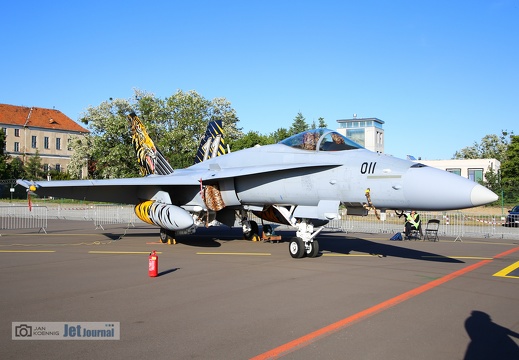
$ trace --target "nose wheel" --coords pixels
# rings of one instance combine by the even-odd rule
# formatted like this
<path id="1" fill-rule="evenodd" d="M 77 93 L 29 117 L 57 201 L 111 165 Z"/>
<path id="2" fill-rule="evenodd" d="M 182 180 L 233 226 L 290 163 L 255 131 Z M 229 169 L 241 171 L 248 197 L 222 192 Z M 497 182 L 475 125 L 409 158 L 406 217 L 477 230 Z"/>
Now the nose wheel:
<path id="1" fill-rule="evenodd" d="M 319 245 L 317 240 L 309 241 L 305 243 L 300 237 L 295 237 L 290 240 L 289 246 L 289 251 L 292 258 L 301 258 L 306 256 L 312 258 L 318 256 L 319 252 Z"/>
<path id="2" fill-rule="evenodd" d="M 314 238 L 322 231 L 323 227 L 319 227 L 318 229 L 314 231 L 314 228 L 311 222 L 307 219 L 302 219 L 296 224 L 297 228 L 296 237 L 292 238 L 289 244 L 289 249 L 290 255 L 294 258 L 301 258 L 305 256 L 312 258 L 318 256 L 319 252 L 319 246 L 318 241 Z"/>

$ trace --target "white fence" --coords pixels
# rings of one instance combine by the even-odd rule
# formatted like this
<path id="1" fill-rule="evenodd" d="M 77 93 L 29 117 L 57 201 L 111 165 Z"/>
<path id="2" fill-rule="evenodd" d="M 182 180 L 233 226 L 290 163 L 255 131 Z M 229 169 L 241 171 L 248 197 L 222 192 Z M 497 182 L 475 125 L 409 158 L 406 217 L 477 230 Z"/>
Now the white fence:
<path id="1" fill-rule="evenodd" d="M 140 221 L 134 213 L 134 207 L 129 205 L 63 205 L 62 204 L 46 206 L 32 205 L 31 211 L 27 205 L 22 205 L 0 206 L 0 230 L 11 230 L 37 228 L 46 232 L 48 218 L 57 219 L 87 221 L 92 221 L 96 229 L 104 229 L 104 226 L 110 224 L 126 224 L 129 226 L 135 226 L 135 223 Z"/>
<path id="2" fill-rule="evenodd" d="M 425 231 L 428 220 L 435 219 L 441 220 L 438 235 L 441 236 L 452 237 L 456 240 L 460 240 L 464 237 L 487 238 L 500 238 L 519 239 L 519 227 L 503 227 L 506 215 L 477 215 L 459 212 L 419 212 L 423 231 Z M 393 234 L 404 230 L 404 217 L 399 217 L 393 212 L 388 212 L 384 220 L 378 220 L 374 214 L 370 214 L 366 217 L 350 216 L 346 216 L 339 220 L 334 220 L 327 224 L 326 228 L 348 232 L 381 233 Z"/>
<path id="3" fill-rule="evenodd" d="M 0 229 L 22 229 L 35 228 L 46 231 L 48 218 L 74 220 L 93 221 L 96 229 L 108 224 L 127 224 L 131 226 L 142 222 L 135 215 L 133 205 L 113 205 L 66 205 L 32 206 L 32 211 L 28 211 L 28 206 L 15 205 L 11 206 L 0 206 Z M 519 239 L 519 227 L 503 227 L 506 215 L 478 215 L 455 211 L 450 212 L 420 212 L 423 230 L 425 230 L 428 220 L 433 219 L 440 220 L 439 236 L 450 237 L 461 241 L 464 237 L 485 238 L 496 238 Z M 399 217 L 393 212 L 388 211 L 385 218 L 378 220 L 375 215 L 371 213 L 366 217 L 354 216 L 345 216 L 341 219 L 331 221 L 326 225 L 326 229 L 348 232 L 392 234 L 403 231 L 404 217 Z M 249 219 L 257 221 L 261 225 L 261 220 L 251 214 Z"/>
<path id="4" fill-rule="evenodd" d="M 0 230 L 30 229 L 38 229 L 46 233 L 48 215 L 48 211 L 47 207 L 33 207 L 30 210 L 29 206 L 0 206 Z"/>
<path id="5" fill-rule="evenodd" d="M 94 205 L 94 221 L 96 229 L 100 228 L 104 230 L 103 225 L 114 224 L 126 224 L 129 226 L 135 226 L 135 221 L 138 219 L 135 214 L 133 206 L 111 205 Z"/>

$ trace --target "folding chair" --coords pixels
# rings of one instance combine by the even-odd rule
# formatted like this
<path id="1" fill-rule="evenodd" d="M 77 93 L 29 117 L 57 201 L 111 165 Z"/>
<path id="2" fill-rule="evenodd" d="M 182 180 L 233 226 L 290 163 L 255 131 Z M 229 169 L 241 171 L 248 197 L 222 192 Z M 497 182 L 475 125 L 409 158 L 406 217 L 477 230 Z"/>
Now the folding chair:
<path id="1" fill-rule="evenodd" d="M 428 221 L 425 231 L 425 240 L 435 241 L 439 241 L 438 232 L 439 228 L 440 220 L 436 219 L 432 219 Z"/>

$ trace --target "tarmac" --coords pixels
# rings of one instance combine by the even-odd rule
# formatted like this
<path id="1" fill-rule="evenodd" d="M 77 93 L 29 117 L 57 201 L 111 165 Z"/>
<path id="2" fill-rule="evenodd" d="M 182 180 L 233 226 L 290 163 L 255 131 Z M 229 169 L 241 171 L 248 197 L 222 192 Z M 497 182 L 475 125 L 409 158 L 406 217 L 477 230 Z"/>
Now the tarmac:
<path id="1" fill-rule="evenodd" d="M 318 236 L 321 253 L 317 258 L 292 259 L 287 245 L 295 231 L 278 230 L 284 241 L 279 243 L 241 240 L 241 228 L 203 228 L 193 235 L 179 237 L 176 245 L 160 244 L 157 228 L 145 225 L 127 228 L 121 225 L 112 225 L 96 230 L 91 222 L 50 219 L 45 233 L 31 230 L 3 230 L 0 237 L 0 359 L 90 359 L 94 358 L 161 359 L 399 359 L 519 359 L 519 244 L 517 240 L 463 238 L 462 242 L 442 237 L 439 242 L 421 241 L 390 241 L 391 234 L 360 234 L 325 231 Z M 119 322 L 121 340 L 14 340 L 12 322 Z M 148 277 L 148 253 L 156 249 L 159 257 L 159 277 Z"/>

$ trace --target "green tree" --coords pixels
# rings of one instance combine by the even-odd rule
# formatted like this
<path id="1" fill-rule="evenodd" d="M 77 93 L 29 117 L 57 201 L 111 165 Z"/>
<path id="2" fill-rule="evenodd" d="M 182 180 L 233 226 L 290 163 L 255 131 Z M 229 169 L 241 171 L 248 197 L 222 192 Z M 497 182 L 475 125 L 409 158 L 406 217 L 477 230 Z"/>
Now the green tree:
<path id="1" fill-rule="evenodd" d="M 44 173 L 40 155 L 37 149 L 35 155 L 29 156 L 24 166 L 24 171 L 27 179 L 34 180 L 41 180 L 45 178 L 45 173 Z"/>
<path id="2" fill-rule="evenodd" d="M 9 155 L 5 154 L 4 150 L 5 146 L 5 133 L 0 128 L 0 179 L 9 179 L 11 178 L 10 157 Z"/>
<path id="3" fill-rule="evenodd" d="M 299 111 L 294 119 L 292 124 L 290 128 L 290 134 L 292 135 L 308 130 L 309 128 L 305 118 L 300 111 Z"/>
<path id="4" fill-rule="evenodd" d="M 10 176 L 7 178 L 13 179 L 17 179 L 24 178 L 25 174 L 24 165 L 22 161 L 19 157 L 14 157 L 9 164 L 9 166 Z"/>
<path id="5" fill-rule="evenodd" d="M 328 126 L 323 117 L 319 117 L 318 120 L 318 128 L 327 128 Z"/>
<path id="6" fill-rule="evenodd" d="M 505 201 L 511 203 L 515 204 L 519 202 L 519 136 L 513 136 L 512 134 L 510 143 L 508 146 L 505 154 L 506 160 L 501 165 L 501 183 L 505 196 Z"/>
<path id="7" fill-rule="evenodd" d="M 455 159 L 478 159 L 491 158 L 496 159 L 502 162 L 506 160 L 506 152 L 511 136 L 513 136 L 513 132 L 509 133 L 503 129 L 500 136 L 493 134 L 484 136 L 480 143 L 474 142 L 473 146 L 466 147 L 455 153 L 453 157 Z"/>
<path id="8" fill-rule="evenodd" d="M 279 128 L 274 132 L 269 135 L 269 136 L 272 140 L 272 143 L 277 143 L 291 136 L 290 131 L 285 128 Z"/>
<path id="9" fill-rule="evenodd" d="M 69 168 L 72 176 L 77 177 L 81 168 L 88 164 L 90 177 L 100 178 L 133 177 L 140 176 L 137 162 L 131 142 L 131 137 L 126 114 L 134 111 L 138 114 L 155 144 L 174 168 L 182 168 L 192 165 L 199 144 L 209 121 L 222 119 L 226 143 L 242 136 L 241 129 L 237 128 L 238 119 L 229 102 L 225 98 L 206 99 L 194 91 L 184 92 L 179 90 L 168 98 L 160 99 L 149 93 L 135 89 L 132 99 L 111 99 L 102 103 L 96 107 L 89 107 L 80 120 L 90 128 L 91 133 L 84 138 L 76 138 L 71 144 L 75 151 L 74 158 Z"/>
<path id="10" fill-rule="evenodd" d="M 273 139 L 268 136 L 259 134 L 258 132 L 250 131 L 240 138 L 233 141 L 231 145 L 232 151 L 237 151 L 239 150 L 253 147 L 257 145 L 267 145 L 273 143 Z"/>

